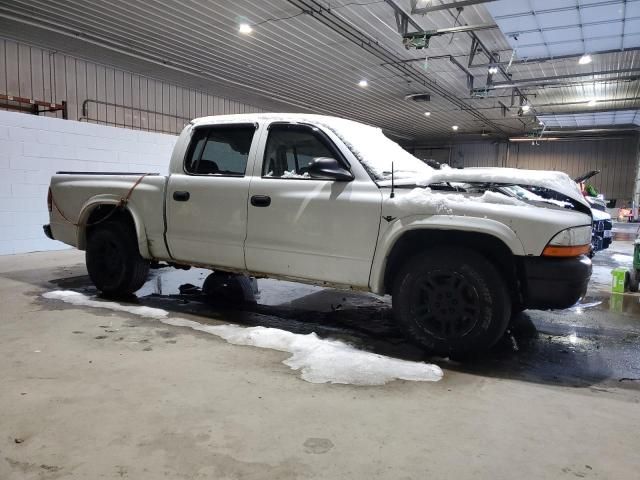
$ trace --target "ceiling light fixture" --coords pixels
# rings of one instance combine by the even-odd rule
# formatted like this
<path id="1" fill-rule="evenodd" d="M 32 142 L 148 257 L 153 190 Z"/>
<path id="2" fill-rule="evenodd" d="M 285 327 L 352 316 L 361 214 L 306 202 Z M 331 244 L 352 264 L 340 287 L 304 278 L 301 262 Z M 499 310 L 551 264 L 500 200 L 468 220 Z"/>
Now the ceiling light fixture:
<path id="1" fill-rule="evenodd" d="M 579 60 L 578 63 L 581 65 L 586 65 L 591 63 L 592 62 L 592 58 L 590 54 L 585 53 Z"/>
<path id="2" fill-rule="evenodd" d="M 365 79 L 363 79 L 359 81 L 358 86 L 363 87 L 361 88 L 366 88 L 368 85 L 368 81 Z"/>
<path id="3" fill-rule="evenodd" d="M 521 110 L 525 113 L 529 112 L 531 108 L 529 105 L 522 105 Z"/>
<path id="4" fill-rule="evenodd" d="M 498 73 L 498 67 L 494 66 L 490 66 L 488 70 L 489 74 L 493 75 L 497 73 Z"/>
<path id="5" fill-rule="evenodd" d="M 239 33 L 244 34 L 250 34 L 253 30 L 253 29 L 250 24 L 246 23 L 241 23 L 239 26 Z"/>
<path id="6" fill-rule="evenodd" d="M 428 117 L 431 116 L 431 112 L 428 112 L 428 111 L 423 114 Z"/>
<path id="7" fill-rule="evenodd" d="M 459 127 L 460 126 L 455 125 L 453 126 L 452 127 L 453 131 L 458 131 Z"/>

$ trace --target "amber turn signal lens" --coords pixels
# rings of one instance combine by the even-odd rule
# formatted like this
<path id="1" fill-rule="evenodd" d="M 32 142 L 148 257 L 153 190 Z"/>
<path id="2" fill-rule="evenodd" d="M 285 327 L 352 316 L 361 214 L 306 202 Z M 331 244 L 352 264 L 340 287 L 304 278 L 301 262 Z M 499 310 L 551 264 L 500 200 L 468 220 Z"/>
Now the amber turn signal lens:
<path id="1" fill-rule="evenodd" d="M 590 249 L 590 245 L 570 246 L 558 246 L 548 245 L 544 250 L 542 254 L 543 256 L 552 257 L 576 257 L 588 253 Z"/>

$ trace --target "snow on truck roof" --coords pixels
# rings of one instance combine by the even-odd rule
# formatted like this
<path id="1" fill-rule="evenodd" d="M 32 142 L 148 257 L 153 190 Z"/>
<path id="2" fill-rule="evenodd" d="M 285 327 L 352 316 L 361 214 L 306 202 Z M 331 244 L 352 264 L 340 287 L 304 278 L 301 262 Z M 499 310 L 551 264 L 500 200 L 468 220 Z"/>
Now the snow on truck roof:
<path id="1" fill-rule="evenodd" d="M 386 137 L 380 128 L 338 117 L 300 113 L 252 113 L 203 117 L 191 121 L 195 126 L 264 121 L 281 121 L 305 123 L 321 126 L 330 130 L 340 139 L 367 170 L 375 180 L 384 185 L 390 184 L 392 168 L 394 173 L 394 179 L 398 184 L 409 183 L 424 186 L 440 183 L 452 182 L 509 183 L 535 186 L 552 189 L 582 203 L 586 203 L 576 183 L 566 173 L 553 171 L 538 171 L 513 168 L 472 168 L 435 170 L 408 152 L 395 142 Z"/>
<path id="2" fill-rule="evenodd" d="M 395 142 L 386 137 L 380 128 L 358 122 L 337 117 L 311 114 L 291 113 L 252 113 L 203 117 L 191 121 L 196 126 L 217 125 L 221 124 L 266 121 L 278 121 L 308 123 L 329 129 L 343 142 L 376 180 L 384 180 L 391 177 L 392 165 L 396 179 L 407 178 L 414 178 L 429 174 L 433 169 L 412 155 Z"/>

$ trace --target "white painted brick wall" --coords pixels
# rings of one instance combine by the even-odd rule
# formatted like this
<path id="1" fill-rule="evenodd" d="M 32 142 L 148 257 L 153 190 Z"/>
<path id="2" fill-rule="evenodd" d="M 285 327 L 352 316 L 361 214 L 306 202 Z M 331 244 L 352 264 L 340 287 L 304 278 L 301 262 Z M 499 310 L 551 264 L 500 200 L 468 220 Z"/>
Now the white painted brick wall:
<path id="1" fill-rule="evenodd" d="M 45 238 L 41 225 L 48 223 L 46 198 L 50 177 L 57 171 L 65 170 L 100 171 L 137 171 L 167 173 L 170 156 L 177 136 L 146 132 L 12 112 L 0 111 L 0 254 L 13 254 L 67 248 L 64 244 Z"/>

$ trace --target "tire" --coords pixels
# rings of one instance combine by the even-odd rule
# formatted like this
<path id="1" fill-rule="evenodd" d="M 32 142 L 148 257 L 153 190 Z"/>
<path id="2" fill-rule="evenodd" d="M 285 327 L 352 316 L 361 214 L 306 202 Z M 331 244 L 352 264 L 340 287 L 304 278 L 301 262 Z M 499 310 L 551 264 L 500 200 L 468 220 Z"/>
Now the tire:
<path id="1" fill-rule="evenodd" d="M 639 288 L 640 278 L 640 271 L 636 270 L 633 266 L 629 272 L 629 291 L 632 292 L 638 292 Z"/>
<path id="2" fill-rule="evenodd" d="M 255 293 L 252 279 L 245 275 L 217 271 L 212 273 L 205 279 L 202 289 L 203 293 L 215 301 L 223 302 L 239 302 L 256 303 Z"/>
<path id="3" fill-rule="evenodd" d="M 478 253 L 462 248 L 438 248 L 419 254 L 407 260 L 395 278 L 392 295 L 394 318 L 411 338 L 432 353 L 445 356 L 470 355 L 488 350 L 503 336 L 511 317 L 511 300 L 504 279 L 492 263 Z"/>
<path id="4" fill-rule="evenodd" d="M 146 280 L 151 263 L 140 256 L 136 237 L 132 228 L 122 221 L 106 221 L 94 227 L 89 233 L 86 252 L 86 264 L 89 275 L 95 286 L 103 293 L 110 296 L 122 296 L 131 294 L 140 289 Z"/>

